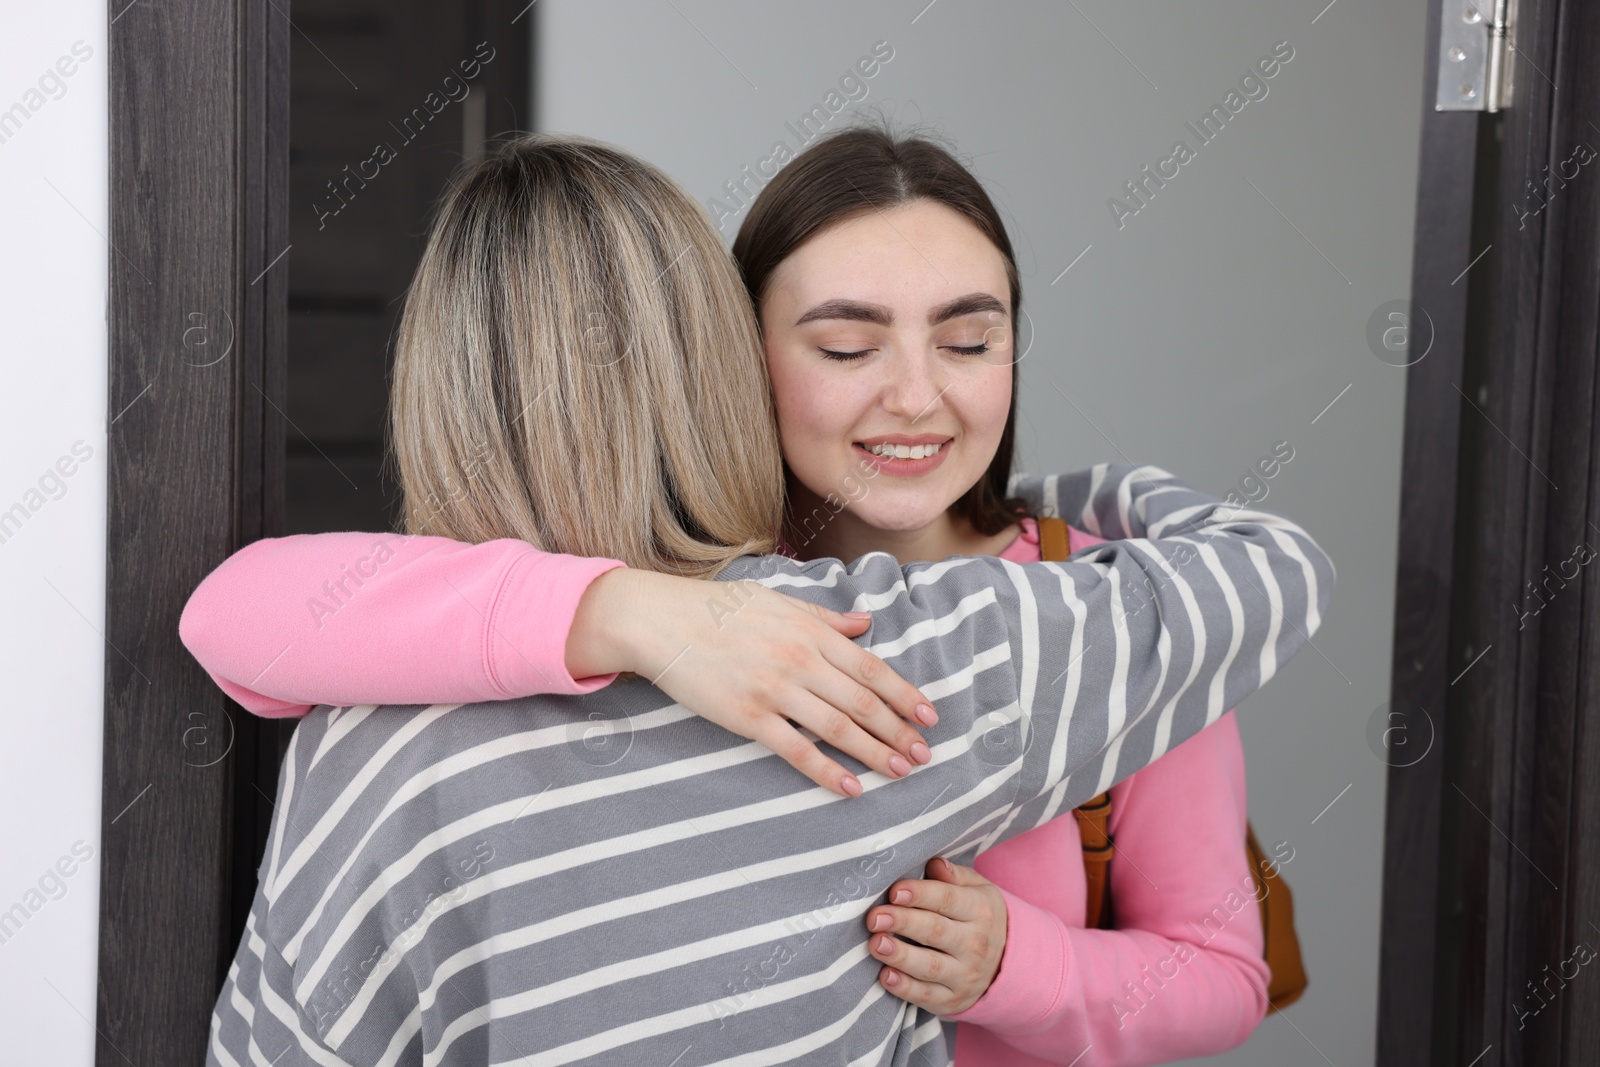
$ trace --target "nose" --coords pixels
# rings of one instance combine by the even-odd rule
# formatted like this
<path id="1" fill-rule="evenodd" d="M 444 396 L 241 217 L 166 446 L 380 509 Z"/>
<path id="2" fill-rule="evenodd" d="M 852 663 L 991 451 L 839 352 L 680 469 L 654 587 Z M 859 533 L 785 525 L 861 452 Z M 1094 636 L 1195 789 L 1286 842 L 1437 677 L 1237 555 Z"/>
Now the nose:
<path id="1" fill-rule="evenodd" d="M 926 418 L 938 409 L 944 394 L 951 384 L 942 361 L 933 350 L 903 350 L 899 358 L 890 362 L 895 377 L 884 388 L 884 407 L 890 413 L 903 418 L 913 424 Z"/>

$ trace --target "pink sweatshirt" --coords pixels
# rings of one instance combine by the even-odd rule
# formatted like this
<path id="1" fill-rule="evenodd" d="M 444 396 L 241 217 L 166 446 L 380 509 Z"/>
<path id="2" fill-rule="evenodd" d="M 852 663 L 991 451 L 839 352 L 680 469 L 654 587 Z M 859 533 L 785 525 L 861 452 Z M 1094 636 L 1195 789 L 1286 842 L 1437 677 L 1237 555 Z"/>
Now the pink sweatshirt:
<path id="1" fill-rule="evenodd" d="M 1116 930 L 1084 930 L 1086 891 L 1078 826 L 1068 814 L 979 855 L 976 868 L 1002 889 L 1008 909 L 1007 942 L 999 972 L 984 997 L 959 1016 L 956 1067 L 1074 1064 L 1078 1067 L 1128 1067 L 1220 1052 L 1241 1043 L 1265 1015 L 1267 972 L 1244 840 L 1246 815 L 1243 752 L 1232 713 L 1114 788 L 1111 827 L 1117 849 L 1111 880 Z M 612 675 L 574 680 L 565 669 L 565 641 L 580 598 L 594 578 L 621 562 L 547 554 L 512 539 L 470 545 L 446 539 L 389 534 L 335 533 L 260 540 L 234 554 L 196 588 L 180 620 L 181 639 L 218 685 L 248 710 L 271 717 L 304 715 L 315 704 L 472 702 L 546 693 L 586 693 L 610 683 Z M 1001 556 L 1022 563 L 1041 559 L 1036 524 L 1025 519 L 1024 532 Z M 1100 540 L 1073 529 L 1074 551 Z"/>

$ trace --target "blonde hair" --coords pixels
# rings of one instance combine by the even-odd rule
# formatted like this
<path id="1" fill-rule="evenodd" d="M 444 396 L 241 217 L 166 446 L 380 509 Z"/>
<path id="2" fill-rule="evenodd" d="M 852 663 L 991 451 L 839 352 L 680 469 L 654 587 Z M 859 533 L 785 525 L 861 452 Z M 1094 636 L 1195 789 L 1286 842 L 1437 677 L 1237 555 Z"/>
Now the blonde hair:
<path id="1" fill-rule="evenodd" d="M 511 140 L 464 168 L 441 203 L 408 293 L 397 339 L 390 426 L 409 532 L 474 542 L 515 537 L 546 551 L 617 558 L 634 567 L 695 576 L 709 576 L 738 555 L 772 551 L 782 515 L 783 477 L 770 384 L 752 308 L 734 264 L 699 206 L 660 171 L 614 148 L 569 136 L 531 135 Z"/>

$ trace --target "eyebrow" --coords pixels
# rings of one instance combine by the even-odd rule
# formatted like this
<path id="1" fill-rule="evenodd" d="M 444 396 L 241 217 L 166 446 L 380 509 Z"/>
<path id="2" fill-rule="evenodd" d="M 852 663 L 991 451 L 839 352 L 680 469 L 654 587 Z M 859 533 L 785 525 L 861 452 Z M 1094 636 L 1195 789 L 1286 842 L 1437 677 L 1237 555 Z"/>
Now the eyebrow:
<path id="1" fill-rule="evenodd" d="M 1007 310 L 1005 305 L 997 298 L 987 293 L 978 292 L 965 295 L 954 299 L 931 310 L 928 317 L 928 325 L 937 325 L 952 318 L 979 312 L 998 312 L 1004 314 Z"/>
<path id="2" fill-rule="evenodd" d="M 812 321 L 825 320 L 841 320 L 866 322 L 884 326 L 892 326 L 893 314 L 889 309 L 880 305 L 845 299 L 832 299 L 817 305 L 806 312 L 795 322 L 796 326 Z"/>
<path id="3" fill-rule="evenodd" d="M 887 327 L 892 325 L 894 317 L 891 310 L 881 305 L 846 299 L 832 299 L 816 305 L 798 318 L 794 325 L 798 326 L 808 322 L 823 320 L 838 320 L 867 322 Z M 928 325 L 936 325 L 959 316 L 981 312 L 1006 312 L 1006 305 L 991 294 L 976 292 L 953 299 L 932 309 L 928 316 Z"/>

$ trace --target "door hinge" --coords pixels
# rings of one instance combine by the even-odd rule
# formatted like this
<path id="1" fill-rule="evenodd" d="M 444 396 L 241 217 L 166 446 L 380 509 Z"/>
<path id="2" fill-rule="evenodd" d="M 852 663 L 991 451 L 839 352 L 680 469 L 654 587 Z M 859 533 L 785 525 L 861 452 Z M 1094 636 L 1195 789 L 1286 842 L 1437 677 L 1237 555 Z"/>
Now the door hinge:
<path id="1" fill-rule="evenodd" d="M 1459 110 L 1497 112 L 1510 105 L 1512 92 L 1512 60 L 1514 52 L 1515 0 L 1441 0 L 1440 36 L 1435 111 Z"/>

